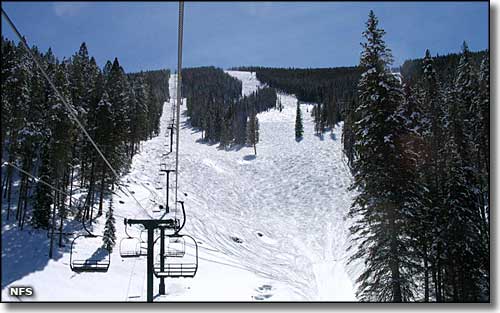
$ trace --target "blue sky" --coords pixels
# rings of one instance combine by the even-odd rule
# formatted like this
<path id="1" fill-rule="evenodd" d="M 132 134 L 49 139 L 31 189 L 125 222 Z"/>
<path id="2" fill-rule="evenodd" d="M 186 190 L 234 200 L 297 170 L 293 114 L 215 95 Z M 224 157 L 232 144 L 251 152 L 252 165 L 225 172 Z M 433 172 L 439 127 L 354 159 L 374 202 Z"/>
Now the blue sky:
<path id="1" fill-rule="evenodd" d="M 225 68 L 242 65 L 254 65 L 284 67 L 328 67 L 356 65 L 359 61 L 361 35 L 370 8 L 379 18 L 381 27 L 387 31 L 386 42 L 393 51 L 396 65 L 409 58 L 421 58 L 428 47 L 433 55 L 459 51 L 462 41 L 466 39 L 472 51 L 488 48 L 488 2 L 258 2 L 229 2 L 219 3 L 199 2 L 193 3 L 187 2 L 185 6 L 184 67 L 213 65 Z M 127 72 L 164 68 L 175 68 L 177 57 L 177 34 L 178 4 L 174 2 L 67 2 L 2 2 L 2 6 L 20 30 L 27 38 L 29 44 L 34 44 L 44 51 L 50 46 L 58 57 L 71 56 L 78 48 L 82 40 L 86 42 L 90 52 L 102 66 L 108 59 L 118 58 Z M 2 18 L 2 34 L 13 39 L 13 34 Z"/>

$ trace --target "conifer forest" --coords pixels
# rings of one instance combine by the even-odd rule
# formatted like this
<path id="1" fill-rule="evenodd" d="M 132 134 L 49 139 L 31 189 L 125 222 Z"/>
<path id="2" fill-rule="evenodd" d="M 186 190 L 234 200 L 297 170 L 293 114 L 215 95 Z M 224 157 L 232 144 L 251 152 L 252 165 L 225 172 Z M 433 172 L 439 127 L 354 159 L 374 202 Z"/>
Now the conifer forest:
<path id="1" fill-rule="evenodd" d="M 185 25 L 185 45 L 172 33 L 161 40 L 171 40 L 170 53 L 177 58 L 177 46 L 184 55 L 184 68 L 179 58 L 176 68 L 156 67 L 128 70 L 130 50 L 102 62 L 101 50 L 83 41 L 71 56 L 38 47 L 36 41 L 16 30 L 18 36 L 1 34 L 1 138 L 2 302 L 31 301 L 246 301 L 409 302 L 490 302 L 491 269 L 490 160 L 490 49 L 470 49 L 468 40 L 460 39 L 453 50 L 440 55 L 427 45 L 419 57 L 403 59 L 390 48 L 395 39 L 384 28 L 391 20 L 374 9 L 363 12 L 362 32 L 357 34 L 357 63 L 331 67 L 271 66 L 264 56 L 261 65 L 241 62 L 242 66 L 198 65 L 190 57 L 205 55 L 203 48 L 189 55 L 194 36 L 190 8 L 199 4 L 180 2 L 179 37 Z M 29 286 L 35 290 L 33 298 L 12 293 L 15 286 Z M 2 27 L 14 24 L 2 8 Z M 231 54 L 241 50 L 227 47 Z M 307 50 L 310 59 L 316 51 Z"/>

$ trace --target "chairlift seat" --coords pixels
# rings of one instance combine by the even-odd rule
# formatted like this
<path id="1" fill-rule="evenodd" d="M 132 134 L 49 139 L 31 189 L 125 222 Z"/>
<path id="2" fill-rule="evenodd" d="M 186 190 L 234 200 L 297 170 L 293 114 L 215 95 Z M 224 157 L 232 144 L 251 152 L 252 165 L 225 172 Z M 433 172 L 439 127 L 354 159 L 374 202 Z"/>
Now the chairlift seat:
<path id="1" fill-rule="evenodd" d="M 72 271 L 79 272 L 105 272 L 109 269 L 110 263 L 110 252 L 102 246 L 103 244 L 102 240 L 103 236 L 99 236 L 79 235 L 72 241 L 70 253 L 70 267 Z"/>
<path id="2" fill-rule="evenodd" d="M 141 242 L 139 239 L 135 238 L 123 238 L 120 243 L 120 256 L 125 258 L 132 257 L 139 257 L 141 254 Z"/>
<path id="3" fill-rule="evenodd" d="M 162 257 L 160 253 L 157 253 L 153 267 L 154 276 L 161 278 L 168 277 L 174 278 L 187 277 L 195 277 L 198 267 L 198 246 L 195 240 L 191 236 L 185 235 L 166 235 L 165 240 L 166 248 Z M 163 256 L 164 267 L 162 271 L 160 262 Z M 157 245 L 161 244 L 161 240 L 156 240 Z M 161 247 L 157 247 L 154 251 L 159 251 Z"/>
<path id="4" fill-rule="evenodd" d="M 170 237 L 168 241 L 168 242 L 165 253 L 167 257 L 183 257 L 185 254 L 185 242 L 184 238 L 180 237 Z"/>
<path id="5" fill-rule="evenodd" d="M 168 263 L 164 264 L 164 270 L 160 272 L 160 262 L 154 264 L 154 272 L 156 277 L 160 278 L 162 277 L 179 278 L 183 277 L 188 278 L 194 277 L 196 274 L 198 266 L 196 263 Z"/>
<path id="6" fill-rule="evenodd" d="M 73 271 L 78 272 L 106 272 L 109 268 L 110 264 L 109 260 L 97 261 L 99 260 L 92 260 L 86 259 L 88 260 L 72 260 L 71 267 Z"/>

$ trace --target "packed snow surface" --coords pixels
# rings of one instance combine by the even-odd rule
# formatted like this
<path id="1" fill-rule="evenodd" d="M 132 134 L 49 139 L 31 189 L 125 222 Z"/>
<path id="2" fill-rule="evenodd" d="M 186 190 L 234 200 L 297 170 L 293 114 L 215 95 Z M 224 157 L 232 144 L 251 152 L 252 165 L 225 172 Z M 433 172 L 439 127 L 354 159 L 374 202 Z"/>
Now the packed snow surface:
<path id="1" fill-rule="evenodd" d="M 348 275 L 345 264 L 348 241 L 348 223 L 344 218 L 352 200 L 352 194 L 347 190 L 351 178 L 342 154 L 341 125 L 321 136 L 315 136 L 310 104 L 301 104 L 304 128 L 304 138 L 296 142 L 294 129 L 297 99 L 291 95 L 279 94 L 284 107 L 282 112 L 271 110 L 258 115 L 260 126 L 260 140 L 257 146 L 257 157 L 253 153 L 253 147 L 237 147 L 226 151 L 218 149 L 218 145 L 200 142 L 201 133 L 191 127 L 184 113 L 186 106 L 181 106 L 181 121 L 179 159 L 179 188 L 178 199 L 186 202 L 187 222 L 183 232 L 196 238 L 199 246 L 199 268 L 195 278 L 166 279 L 167 295 L 154 297 L 157 301 L 355 301 L 352 275 Z M 134 218 L 161 217 L 157 205 L 165 203 L 165 176 L 158 176 L 160 163 L 167 163 L 168 168 L 175 168 L 175 153 L 168 154 L 169 148 L 168 125 L 172 118 L 172 106 L 175 99 L 175 74 L 169 81 L 172 103 L 165 101 L 161 123 L 161 135 L 143 143 L 141 152 L 134 157 L 130 172 L 121 179 L 145 209 L 139 207 L 133 199 L 118 190 L 114 198 L 114 210 L 117 221 L 117 244 L 111 256 L 111 264 L 107 273 L 74 273 L 69 268 L 69 239 L 65 249 L 58 251 L 54 260 L 47 261 L 47 234 L 35 231 L 31 234 L 15 231 L 7 225 L 2 228 L 2 295 L 4 300 L 19 300 L 8 295 L 7 286 L 34 286 L 35 296 L 21 300 L 94 301 L 146 301 L 146 257 L 120 258 L 120 245 L 131 253 L 146 247 L 138 248 L 139 239 L 120 240 L 126 236 L 122 217 Z M 253 72 L 227 71 L 242 82 L 244 96 L 262 87 Z M 170 206 L 175 202 L 174 175 L 171 175 Z M 137 238 L 145 237 L 138 228 L 129 227 L 128 233 Z M 94 233 L 101 233 L 105 220 L 103 216 L 94 227 Z M 180 211 L 174 209 L 170 215 L 180 215 Z M 159 280 L 155 279 L 156 295 Z"/>

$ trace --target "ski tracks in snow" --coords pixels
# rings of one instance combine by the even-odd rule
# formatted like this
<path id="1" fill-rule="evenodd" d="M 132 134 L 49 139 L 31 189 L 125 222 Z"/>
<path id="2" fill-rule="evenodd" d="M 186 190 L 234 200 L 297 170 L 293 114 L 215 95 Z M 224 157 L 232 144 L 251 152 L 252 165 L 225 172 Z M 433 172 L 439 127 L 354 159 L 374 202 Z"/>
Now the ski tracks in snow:
<path id="1" fill-rule="evenodd" d="M 355 300 L 352 283 L 345 273 L 344 263 L 347 238 L 347 225 L 343 217 L 351 204 L 351 194 L 347 191 L 350 181 L 350 173 L 342 161 L 341 125 L 321 137 L 315 136 L 310 104 L 300 104 L 303 112 L 304 138 L 299 142 L 295 141 L 294 132 L 296 97 L 288 95 L 279 95 L 285 108 L 282 112 L 271 110 L 258 115 L 260 126 L 260 141 L 257 147 L 257 157 L 252 156 L 253 150 L 247 147 L 225 151 L 218 150 L 217 145 L 198 143 L 199 133 L 189 127 L 184 114 L 181 121 L 184 126 L 180 134 L 180 152 L 179 185 L 182 193 L 187 193 L 186 202 L 188 217 L 187 231 L 217 251 L 228 257 L 231 262 L 268 280 L 264 287 L 255 289 L 257 294 L 254 298 L 258 300 L 274 299 L 270 295 L 278 283 L 284 285 L 297 300 Z M 228 73 L 243 81 L 243 94 L 249 94 L 261 86 L 253 73 L 229 71 Z M 175 97 L 175 90 L 171 90 L 171 98 Z M 176 80 L 174 74 L 170 84 Z"/>

